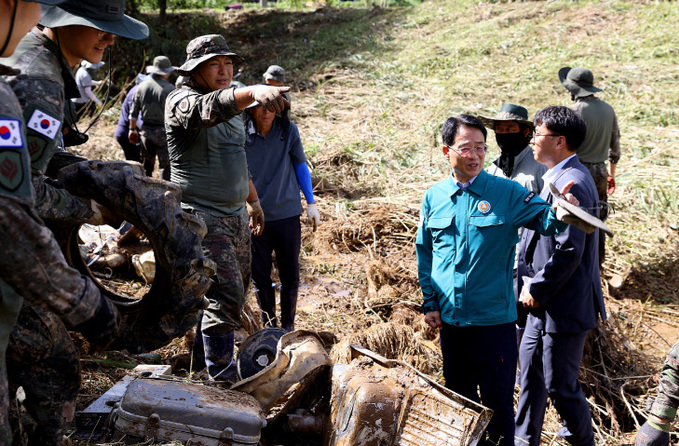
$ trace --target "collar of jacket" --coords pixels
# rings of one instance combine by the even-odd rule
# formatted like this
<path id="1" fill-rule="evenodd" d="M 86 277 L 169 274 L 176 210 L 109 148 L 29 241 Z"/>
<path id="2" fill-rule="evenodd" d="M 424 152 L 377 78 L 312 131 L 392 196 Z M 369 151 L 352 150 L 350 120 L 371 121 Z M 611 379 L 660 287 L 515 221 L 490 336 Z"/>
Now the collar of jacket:
<path id="1" fill-rule="evenodd" d="M 485 170 L 481 170 L 481 171 L 472 184 L 466 190 L 478 196 L 482 195 L 485 189 L 488 179 L 488 174 Z M 457 194 L 461 189 L 457 184 L 457 180 L 454 179 L 451 172 L 448 178 L 448 187 L 450 196 Z"/>

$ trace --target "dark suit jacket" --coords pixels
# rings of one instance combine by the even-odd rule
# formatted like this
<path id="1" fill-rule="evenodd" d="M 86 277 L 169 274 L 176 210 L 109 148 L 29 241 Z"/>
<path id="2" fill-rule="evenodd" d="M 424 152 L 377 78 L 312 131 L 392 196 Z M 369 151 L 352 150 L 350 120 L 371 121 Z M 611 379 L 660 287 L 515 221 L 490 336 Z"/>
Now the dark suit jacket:
<path id="1" fill-rule="evenodd" d="M 540 303 L 540 308 L 530 310 L 530 316 L 538 319 L 539 327 L 551 333 L 574 333 L 590 330 L 597 325 L 597 315 L 601 315 L 602 321 L 606 318 L 601 287 L 598 258 L 598 229 L 589 235 L 572 225 L 566 231 L 555 236 L 542 236 L 528 229 L 523 233 L 520 245 L 516 292 L 520 293 L 523 286 L 522 276 L 531 277 L 530 292 L 534 299 Z M 577 158 L 573 157 L 563 166 L 555 171 L 551 181 L 559 190 L 571 180 L 576 181 L 570 191 L 579 201 L 581 206 L 593 215 L 599 215 L 597 190 L 590 174 Z M 552 204 L 553 198 L 546 181 L 541 197 Z"/>

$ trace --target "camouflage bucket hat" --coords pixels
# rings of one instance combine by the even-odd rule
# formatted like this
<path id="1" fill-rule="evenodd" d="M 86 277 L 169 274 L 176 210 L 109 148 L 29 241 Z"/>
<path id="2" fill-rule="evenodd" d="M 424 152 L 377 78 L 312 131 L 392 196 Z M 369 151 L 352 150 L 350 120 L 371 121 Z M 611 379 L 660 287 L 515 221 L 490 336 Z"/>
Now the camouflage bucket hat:
<path id="1" fill-rule="evenodd" d="M 119 36 L 139 40 L 148 37 L 149 30 L 146 24 L 124 14 L 125 6 L 125 0 L 94 0 L 90 1 L 72 0 L 67 0 L 57 6 L 42 5 L 40 24 L 49 28 L 54 28 L 72 25 L 82 25 Z"/>
<path id="2" fill-rule="evenodd" d="M 559 70 L 558 75 L 561 82 L 567 90 L 571 92 L 576 98 L 589 96 L 594 93 L 602 91 L 600 88 L 594 87 L 593 82 L 594 76 L 590 69 L 579 67 L 571 69 L 570 67 L 565 67 Z"/>
<path id="3" fill-rule="evenodd" d="M 533 122 L 528 119 L 528 113 L 527 109 L 521 106 L 509 103 L 504 103 L 498 113 L 495 117 L 477 116 L 487 128 L 494 129 L 494 125 L 496 121 L 514 121 L 520 123 L 526 124 L 533 128 Z"/>
<path id="4" fill-rule="evenodd" d="M 178 67 L 173 66 L 169 58 L 165 56 L 158 56 L 154 58 L 153 66 L 147 66 L 146 70 L 148 74 L 159 74 L 166 75 L 171 73 L 175 71 Z"/>
<path id="5" fill-rule="evenodd" d="M 243 62 L 243 58 L 235 53 L 229 50 L 227 43 L 223 36 L 215 34 L 198 37 L 190 41 L 186 48 L 187 56 L 186 62 L 178 68 L 178 72 L 183 75 L 187 75 L 199 65 L 203 62 L 217 56 L 223 55 L 231 57 L 234 63 L 239 63 Z"/>
<path id="6" fill-rule="evenodd" d="M 281 66 L 275 65 L 270 65 L 262 77 L 266 80 L 272 80 L 277 81 L 283 83 L 285 82 L 285 70 Z"/>

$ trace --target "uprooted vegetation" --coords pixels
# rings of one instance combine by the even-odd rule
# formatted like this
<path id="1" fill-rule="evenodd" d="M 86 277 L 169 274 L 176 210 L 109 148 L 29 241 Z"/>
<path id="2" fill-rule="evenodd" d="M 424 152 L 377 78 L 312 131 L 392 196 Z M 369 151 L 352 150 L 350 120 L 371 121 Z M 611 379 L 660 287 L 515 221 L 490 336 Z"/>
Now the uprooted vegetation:
<path id="1" fill-rule="evenodd" d="M 254 84 L 269 63 L 285 66 L 293 92 L 292 119 L 298 124 L 311 166 L 323 223 L 316 233 L 303 229 L 302 279 L 297 326 L 323 332 L 336 360 L 347 359 L 346 347 L 351 343 L 361 344 L 389 358 L 402 359 L 440 380 L 440 354 L 435 333 L 425 326 L 417 311 L 421 296 L 418 286 L 414 245 L 420 200 L 425 188 L 447 175 L 435 135 L 446 116 L 462 113 L 493 115 L 504 101 L 525 105 L 531 114 L 544 106 L 570 103 L 555 74 L 561 66 L 588 66 L 594 71 L 596 84 L 606 90 L 600 95 L 615 107 L 621 125 L 623 156 L 618 166 L 617 189 L 610 201 L 615 210 L 608 223 L 616 235 L 609 242 L 602 277 L 609 319 L 589 335 L 580 378 L 589 400 L 599 445 L 631 443 L 630 438 L 645 419 L 646 394 L 654 392 L 661 361 L 679 334 L 679 277 L 677 273 L 679 190 L 677 159 L 678 121 L 674 108 L 679 101 L 679 35 L 665 32 L 676 24 L 679 13 L 672 3 L 549 2 L 470 3 L 472 2 L 427 2 L 415 8 L 313 8 L 299 11 L 279 10 L 169 15 L 176 36 L 156 36 L 149 46 L 120 51 L 132 59 L 124 65 L 131 73 L 140 69 L 143 49 L 148 63 L 157 52 L 175 50 L 174 64 L 182 63 L 181 50 L 192 35 L 223 31 L 233 49 L 247 57 L 243 81 Z M 121 159 L 121 153 L 113 138 L 115 110 L 94 126 L 91 141 L 78 152 L 92 158 Z M 119 368 L 85 361 L 86 378 L 81 401 L 82 406 L 122 376 Z M 560 428 L 557 414 L 550 406 L 543 435 L 543 444 L 566 444 L 554 434 Z M 164 362 L 190 351 L 190 339 L 178 339 L 160 352 Z M 250 298 L 247 334 L 261 326 L 254 300 Z M 488 160 L 499 153 L 490 133 Z M 116 65 L 114 73 L 128 73 Z"/>

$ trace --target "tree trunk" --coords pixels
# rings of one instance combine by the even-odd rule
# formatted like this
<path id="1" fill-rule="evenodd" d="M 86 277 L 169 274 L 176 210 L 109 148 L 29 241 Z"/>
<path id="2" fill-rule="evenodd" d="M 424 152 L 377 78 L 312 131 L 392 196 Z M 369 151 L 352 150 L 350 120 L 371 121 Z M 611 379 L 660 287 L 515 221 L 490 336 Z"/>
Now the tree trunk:
<path id="1" fill-rule="evenodd" d="M 159 10 L 159 21 L 161 26 L 165 25 L 166 21 L 167 0 L 158 0 Z"/>

